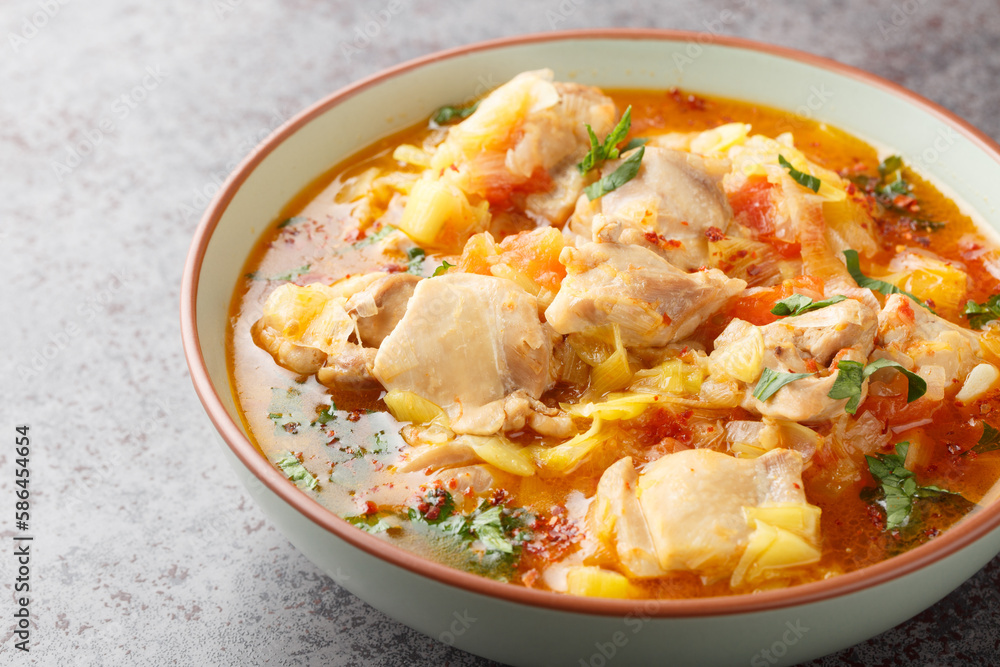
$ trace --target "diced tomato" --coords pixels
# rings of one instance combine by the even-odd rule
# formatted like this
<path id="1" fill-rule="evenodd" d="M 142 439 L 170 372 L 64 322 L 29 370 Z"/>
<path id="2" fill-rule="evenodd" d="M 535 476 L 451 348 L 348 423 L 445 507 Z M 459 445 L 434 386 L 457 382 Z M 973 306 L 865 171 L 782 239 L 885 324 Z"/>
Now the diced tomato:
<path id="1" fill-rule="evenodd" d="M 800 276 L 793 279 L 784 281 L 781 285 L 763 289 L 747 296 L 736 299 L 727 311 L 727 315 L 733 318 L 739 318 L 758 326 L 762 326 L 778 320 L 778 316 L 774 315 L 770 312 L 776 302 L 791 295 L 797 290 L 808 289 L 822 294 L 824 284 L 818 279 L 811 276 Z"/>
<path id="2" fill-rule="evenodd" d="M 772 203 L 771 192 L 772 184 L 762 177 L 751 177 L 742 188 L 729 196 L 729 202 L 733 210 L 735 219 L 742 225 L 755 231 L 758 236 L 768 237 L 773 236 L 775 229 L 771 217 Z"/>

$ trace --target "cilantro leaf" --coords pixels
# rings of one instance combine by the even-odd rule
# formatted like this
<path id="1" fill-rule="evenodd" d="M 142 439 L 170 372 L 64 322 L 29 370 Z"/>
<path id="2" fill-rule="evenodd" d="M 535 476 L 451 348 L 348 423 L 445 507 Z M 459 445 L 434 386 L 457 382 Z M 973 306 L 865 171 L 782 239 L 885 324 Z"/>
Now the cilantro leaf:
<path id="1" fill-rule="evenodd" d="M 319 487 L 317 480 L 304 466 L 294 454 L 286 451 L 281 458 L 275 461 L 275 465 L 299 488 L 303 490 L 317 490 Z"/>
<path id="2" fill-rule="evenodd" d="M 615 171 L 583 189 L 589 200 L 593 201 L 625 184 L 637 175 L 644 152 L 645 147 L 641 146 L 638 150 L 628 157 Z"/>
<path id="3" fill-rule="evenodd" d="M 616 145 L 621 142 L 629 131 L 631 123 L 631 106 L 628 106 L 618 123 L 606 137 L 603 143 L 600 143 L 589 123 L 585 126 L 589 135 L 591 149 L 577 166 L 581 174 L 585 174 L 594 168 L 600 166 L 604 161 L 619 158 L 620 152 Z"/>
<path id="4" fill-rule="evenodd" d="M 790 383 L 814 375 L 811 373 L 791 373 L 777 372 L 765 367 L 753 393 L 753 397 L 763 402 L 767 400 L 777 392 L 782 387 Z"/>
<path id="5" fill-rule="evenodd" d="M 907 523 L 913 508 L 914 499 L 932 497 L 942 494 L 953 494 L 953 492 L 934 486 L 918 486 L 913 472 L 905 468 L 905 461 L 909 446 L 908 442 L 896 443 L 894 454 L 878 454 L 874 456 L 865 455 L 870 472 L 884 494 L 883 506 L 886 512 L 886 530 L 904 527 Z"/>
<path id="6" fill-rule="evenodd" d="M 859 258 L 857 251 L 852 249 L 843 250 L 846 262 L 846 268 L 859 287 L 871 289 L 879 292 L 886 296 L 893 294 L 902 294 L 909 297 L 917 303 L 933 313 L 934 311 L 930 308 L 920 299 L 911 293 L 901 289 L 890 283 L 866 276 L 861 272 Z"/>
<path id="7" fill-rule="evenodd" d="M 924 379 L 908 370 L 895 361 L 883 358 L 877 360 L 866 366 L 859 362 L 844 360 L 838 361 L 837 366 L 839 372 L 836 379 L 827 396 L 836 400 L 849 399 L 845 407 L 845 411 L 850 414 L 855 414 L 860 403 L 863 384 L 865 380 L 878 370 L 889 367 L 897 369 L 907 377 L 908 385 L 907 404 L 925 395 L 927 387 Z"/>
<path id="8" fill-rule="evenodd" d="M 436 111 L 432 118 L 433 122 L 439 125 L 445 125 L 457 119 L 464 119 L 471 115 L 479 107 L 479 101 L 477 101 L 470 106 L 464 107 L 459 107 L 448 105 L 442 107 Z"/>
<path id="9" fill-rule="evenodd" d="M 814 302 L 811 298 L 800 294 L 794 294 L 789 297 L 779 300 L 771 310 L 772 314 L 780 316 L 794 316 L 799 315 L 841 302 L 848 298 L 843 295 L 838 295 L 822 300 Z"/>
<path id="10" fill-rule="evenodd" d="M 783 156 L 779 154 L 778 159 L 779 165 L 783 167 L 788 171 L 791 178 L 804 187 L 813 191 L 814 193 L 818 191 L 821 186 L 821 182 L 819 178 L 805 173 L 795 169 L 791 163 L 786 160 Z"/>
<path id="11" fill-rule="evenodd" d="M 982 329 L 989 321 L 1000 319 L 1000 295 L 991 295 L 984 304 L 978 304 L 973 300 L 969 300 L 966 305 L 963 313 L 968 319 L 970 327 L 977 329 Z"/>
<path id="12" fill-rule="evenodd" d="M 977 444 L 972 448 L 964 453 L 963 456 L 971 452 L 977 454 L 983 454 L 994 451 L 1000 450 L 1000 430 L 996 429 L 986 422 L 983 422 L 984 430 Z"/>

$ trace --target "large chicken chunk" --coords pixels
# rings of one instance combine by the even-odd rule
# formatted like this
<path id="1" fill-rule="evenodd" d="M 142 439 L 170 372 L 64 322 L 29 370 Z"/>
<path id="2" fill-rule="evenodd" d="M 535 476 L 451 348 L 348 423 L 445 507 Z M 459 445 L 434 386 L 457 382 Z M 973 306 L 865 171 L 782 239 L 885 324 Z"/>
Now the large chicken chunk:
<path id="1" fill-rule="evenodd" d="M 727 230 L 734 216 L 722 187 L 722 178 L 729 170 L 729 161 L 723 158 L 708 158 L 680 151 L 650 146 L 646 148 L 636 177 L 597 200 L 590 201 L 583 197 L 579 200 L 571 227 L 576 232 L 595 241 L 645 244 L 681 269 L 695 269 L 708 264 L 709 254 L 707 233 L 722 235 Z M 607 162 L 602 171 L 603 175 L 610 174 L 621 165 L 622 159 Z"/>
<path id="2" fill-rule="evenodd" d="M 387 390 L 411 391 L 446 410 L 454 432 L 486 435 L 500 431 L 509 420 L 524 422 L 524 405 L 532 402 L 516 398 L 538 399 L 553 382 L 553 336 L 550 328 L 541 322 L 538 315 L 536 299 L 510 280 L 473 274 L 449 274 L 421 281 L 417 286 L 401 321 L 382 342 L 374 361 L 373 374 Z M 516 405 L 519 416 L 507 415 Z"/>
<path id="3" fill-rule="evenodd" d="M 904 295 L 894 294 L 887 298 L 885 305 L 878 316 L 878 343 L 883 352 L 878 356 L 885 356 L 923 377 L 928 383 L 928 397 L 941 398 L 944 394 L 958 390 L 969 373 L 979 362 L 979 334 L 951 323 L 937 316 Z"/>
<path id="4" fill-rule="evenodd" d="M 743 290 L 747 284 L 741 280 L 728 278 L 719 270 L 708 270 L 689 274 L 677 268 L 649 249 L 640 246 L 611 243 L 588 243 L 579 248 L 565 247 L 559 261 L 566 266 L 567 273 L 554 300 L 545 312 L 546 319 L 559 334 L 569 334 L 608 324 L 620 324 L 623 342 L 628 346 L 661 346 L 688 336 L 704 321 L 725 304 L 726 300 Z"/>
<path id="5" fill-rule="evenodd" d="M 742 407 L 764 416 L 791 421 L 816 422 L 830 419 L 843 411 L 848 399 L 831 399 L 828 395 L 839 374 L 836 364 L 843 360 L 865 363 L 873 349 L 877 320 L 874 311 L 859 301 L 848 299 L 802 315 L 785 318 L 762 327 L 756 327 L 741 320 L 734 320 L 720 336 L 711 357 L 726 372 L 725 366 L 740 366 L 740 373 L 728 372 L 732 376 L 749 383 Z M 764 402 L 753 396 L 765 368 L 780 374 L 791 373 L 809 373 L 813 375 L 786 384 Z M 741 366 L 738 361 L 752 358 L 755 364 L 752 369 Z M 867 379 L 861 390 L 866 392 Z"/>
<path id="6" fill-rule="evenodd" d="M 776 570 L 815 562 L 819 557 L 819 509 L 807 503 L 801 479 L 802 459 L 797 452 L 777 448 L 755 459 L 740 459 L 705 448 L 672 453 L 651 463 L 637 479 L 630 459 L 622 459 L 603 473 L 588 519 L 598 524 L 597 535 L 611 544 L 624 570 L 634 577 L 654 577 L 674 571 L 691 571 L 710 581 L 734 575 L 734 585 L 766 578 Z"/>
<path id="7" fill-rule="evenodd" d="M 566 221 L 585 184 L 576 166 L 590 148 L 587 124 L 601 137 L 614 127 L 616 113 L 613 101 L 596 88 L 572 83 L 554 82 L 551 70 L 525 72 L 491 92 L 468 118 L 450 129 L 431 159 L 431 166 L 412 190 L 399 227 L 423 245 L 459 250 L 466 239 L 487 228 L 489 204 L 506 210 L 513 206 L 539 224 L 560 226 Z"/>

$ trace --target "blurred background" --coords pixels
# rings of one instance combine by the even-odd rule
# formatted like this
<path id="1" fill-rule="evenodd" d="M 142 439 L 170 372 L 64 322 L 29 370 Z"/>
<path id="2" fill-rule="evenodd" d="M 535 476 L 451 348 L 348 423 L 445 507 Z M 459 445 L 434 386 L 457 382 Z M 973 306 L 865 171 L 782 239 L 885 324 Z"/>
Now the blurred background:
<path id="1" fill-rule="evenodd" d="M 13 536 L 14 426 L 31 425 L 32 651 L 14 649 L 14 558 L 0 558 L 0 584 L 4 598 L 0 636 L 0 665 L 485 665 L 489 663 L 410 630 L 356 599 L 304 558 L 263 518 L 222 458 L 187 375 L 179 338 L 178 295 L 185 254 L 201 213 L 230 170 L 261 140 L 307 105 L 349 83 L 405 60 L 468 43 L 518 34 L 592 27 L 655 27 L 743 37 L 814 53 L 873 72 L 926 96 L 1000 140 L 1000 12 L 994 1 L 842 0 L 820 4 L 773 0 L 729 0 L 605 3 L 594 0 L 489 1 L 373 0 L 366 2 L 299 0 L 186 0 L 144 4 L 135 0 L 3 0 L 0 11 L 0 265 L 4 274 L 0 422 L 11 446 L 0 447 L 0 530 L 5 554 Z M 994 665 L 1000 649 L 1000 558 L 954 593 L 903 626 L 812 665 Z"/>

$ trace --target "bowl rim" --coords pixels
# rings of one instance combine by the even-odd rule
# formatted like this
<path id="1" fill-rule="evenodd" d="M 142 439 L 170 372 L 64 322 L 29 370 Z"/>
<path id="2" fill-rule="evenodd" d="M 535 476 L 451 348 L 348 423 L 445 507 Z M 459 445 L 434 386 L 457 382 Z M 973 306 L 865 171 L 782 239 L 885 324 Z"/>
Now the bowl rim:
<path id="1" fill-rule="evenodd" d="M 806 52 L 747 39 L 701 32 L 659 29 L 603 28 L 525 34 L 463 45 L 410 60 L 355 81 L 307 107 L 270 134 L 231 173 L 208 206 L 197 227 L 185 262 L 179 303 L 183 347 L 193 386 L 214 427 L 235 456 L 261 483 L 310 521 L 352 546 L 386 562 L 448 586 L 513 603 L 582 614 L 621 617 L 640 612 L 649 618 L 668 618 L 719 616 L 785 609 L 847 595 L 887 583 L 945 559 L 1000 527 L 1000 502 L 973 513 L 935 539 L 894 558 L 828 579 L 761 593 L 689 599 L 626 600 L 580 597 L 527 588 L 478 576 L 423 558 L 359 529 L 310 498 L 278 472 L 243 433 L 236 422 L 228 414 L 210 378 L 198 338 L 197 315 L 197 291 L 206 250 L 215 229 L 234 196 L 259 163 L 300 128 L 338 104 L 378 84 L 420 67 L 473 53 L 544 42 L 599 40 L 692 42 L 749 50 L 784 58 L 838 74 L 899 97 L 955 129 L 1000 164 L 1000 146 L 987 135 L 947 109 L 891 81 L 852 66 Z"/>

